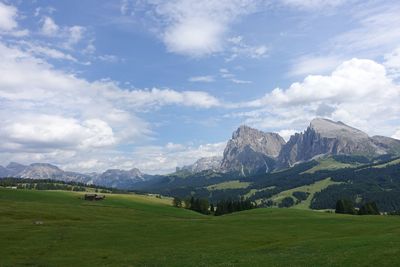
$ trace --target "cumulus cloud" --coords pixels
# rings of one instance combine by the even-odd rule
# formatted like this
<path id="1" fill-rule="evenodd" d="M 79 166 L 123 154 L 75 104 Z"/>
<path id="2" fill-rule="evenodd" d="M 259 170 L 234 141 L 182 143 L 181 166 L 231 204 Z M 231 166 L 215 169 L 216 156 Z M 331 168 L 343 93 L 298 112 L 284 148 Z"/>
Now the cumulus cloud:
<path id="1" fill-rule="evenodd" d="M 112 145 L 116 142 L 111 127 L 105 122 L 99 119 L 91 119 L 82 121 L 72 118 L 67 118 L 59 116 L 39 114 L 24 114 L 24 116 L 5 119 L 4 126 L 0 131 L 0 135 L 9 142 L 2 143 L 2 151 L 13 150 L 26 149 L 34 151 L 47 151 L 55 148 L 59 149 L 101 147 Z"/>
<path id="2" fill-rule="evenodd" d="M 18 24 L 16 20 L 17 14 L 17 10 L 14 6 L 3 4 L 5 3 L 0 2 L 0 30 L 5 31 L 10 31 L 14 29 L 18 26 Z"/>
<path id="3" fill-rule="evenodd" d="M 303 129 L 312 118 L 321 115 L 336 120 L 340 120 L 353 126 L 358 127 L 372 134 L 382 134 L 391 135 L 400 122 L 400 87 L 388 76 L 384 66 L 372 60 L 360 59 L 352 59 L 342 63 L 329 75 L 309 75 L 301 82 L 294 83 L 287 89 L 277 88 L 259 99 L 241 104 L 241 107 L 252 107 L 257 109 L 238 113 L 232 115 L 247 118 L 247 123 L 267 129 L 283 129 L 288 128 Z"/>
<path id="4" fill-rule="evenodd" d="M 138 113 L 160 108 L 166 105 L 177 105 L 201 108 L 219 107 L 222 103 L 216 98 L 203 91 L 178 91 L 171 89 L 142 89 L 121 88 L 118 83 L 107 80 L 102 80 L 90 82 L 73 74 L 58 70 L 44 60 L 37 57 L 28 51 L 24 51 L 17 47 L 0 43 L 0 70 L 2 74 L 0 78 L 0 117 L 2 124 L 0 135 L 2 142 L 0 148 L 3 154 L 1 160 L 18 159 L 35 161 L 35 159 L 64 164 L 59 155 L 71 157 L 78 161 L 86 157 L 95 159 L 104 157 L 119 144 L 130 145 L 146 139 L 152 136 L 151 127 L 149 123 L 138 117 Z"/>
<path id="5" fill-rule="evenodd" d="M 0 34 L 7 34 L 19 37 L 24 36 L 28 34 L 28 30 L 21 30 L 19 29 L 17 20 L 18 16 L 18 11 L 16 7 L 11 5 L 3 4 L 5 3 L 0 2 Z"/>
<path id="6" fill-rule="evenodd" d="M 95 150 L 84 153 L 76 153 L 72 151 L 58 150 L 53 150 L 48 153 L 1 153 L 0 160 L 4 158 L 8 161 L 10 160 L 24 163 L 39 162 L 52 162 L 68 170 L 84 172 L 103 171 L 110 168 L 115 169 L 127 169 L 138 168 L 142 171 L 149 174 L 167 174 L 175 171 L 176 167 L 192 164 L 201 157 L 222 156 L 226 142 L 221 142 L 217 143 L 208 143 L 199 145 L 189 144 L 166 143 L 165 145 L 158 145 L 136 146 L 131 150 L 124 152 L 112 150 L 103 150 L 101 154 Z"/>
<path id="7" fill-rule="evenodd" d="M 208 55 L 223 51 L 229 30 L 230 25 L 240 17 L 255 11 L 257 6 L 264 1 L 258 0 L 230 0 L 206 1 L 184 0 L 163 1 L 157 0 L 146 2 L 152 9 L 152 19 L 159 21 L 159 28 L 160 36 L 166 46 L 168 51 L 179 54 L 195 57 L 199 57 Z M 127 2 L 124 1 L 121 7 L 121 12 L 126 15 L 128 8 Z M 257 53 L 263 53 L 260 48 Z"/>
<path id="8" fill-rule="evenodd" d="M 188 145 L 169 143 L 164 146 L 154 146 L 140 147 L 136 148 L 133 154 L 135 165 L 149 173 L 169 173 L 175 171 L 175 168 L 194 163 L 198 159 L 203 157 L 222 156 L 224 150 L 227 142 L 220 142 L 218 143 L 213 143 L 198 145 Z"/>

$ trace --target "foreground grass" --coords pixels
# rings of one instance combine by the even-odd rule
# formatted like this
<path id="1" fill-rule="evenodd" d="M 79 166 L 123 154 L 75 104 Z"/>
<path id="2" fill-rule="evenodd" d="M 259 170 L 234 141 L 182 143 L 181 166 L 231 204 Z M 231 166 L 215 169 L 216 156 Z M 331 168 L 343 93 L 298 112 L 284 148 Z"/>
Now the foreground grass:
<path id="1" fill-rule="evenodd" d="M 49 192 L 0 189 L 0 266 L 198 266 L 391 266 L 398 266 L 400 262 L 400 217 L 368 216 L 349 216 L 291 209 L 258 209 L 219 217 L 205 216 L 187 210 L 170 207 L 167 201 L 134 196 L 108 195 L 105 201 L 89 202 L 79 199 L 79 194 L 68 192 Z M 40 220 L 44 224 L 34 224 Z"/>

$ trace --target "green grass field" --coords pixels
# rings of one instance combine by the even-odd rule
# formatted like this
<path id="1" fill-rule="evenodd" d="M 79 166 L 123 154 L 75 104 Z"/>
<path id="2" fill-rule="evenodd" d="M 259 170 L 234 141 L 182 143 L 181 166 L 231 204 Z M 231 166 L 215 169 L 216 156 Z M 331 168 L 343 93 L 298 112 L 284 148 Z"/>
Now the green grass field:
<path id="1" fill-rule="evenodd" d="M 239 189 L 246 188 L 252 183 L 246 182 L 242 182 L 238 180 L 233 180 L 231 181 L 224 182 L 217 184 L 211 185 L 207 187 L 206 188 L 210 191 L 214 190 L 233 189 Z"/>
<path id="2" fill-rule="evenodd" d="M 292 208 L 303 209 L 310 209 L 311 200 L 316 192 L 319 192 L 331 185 L 338 184 L 340 183 L 336 182 L 335 182 L 330 179 L 332 178 L 328 178 L 321 180 L 309 185 L 306 185 L 288 190 L 280 192 L 279 194 L 275 195 L 270 198 L 273 201 L 278 204 L 282 202 L 282 200 L 286 197 L 292 197 L 296 202 L 296 199 L 292 194 L 297 191 L 300 192 L 304 192 L 309 193 L 309 195 L 306 200 L 301 201 L 299 204 L 295 204 Z"/>
<path id="3" fill-rule="evenodd" d="M 323 157 L 325 158 L 318 159 L 319 164 L 308 170 L 303 173 L 315 173 L 316 171 L 323 170 L 335 170 L 345 168 L 357 167 L 361 164 L 354 164 L 344 163 L 337 161 L 331 157 Z"/>
<path id="4" fill-rule="evenodd" d="M 257 209 L 218 217 L 201 215 L 188 210 L 180 209 L 170 206 L 170 199 L 159 199 L 151 197 L 128 195 L 108 195 L 105 201 L 91 202 L 81 200 L 78 193 L 0 189 L 0 266 L 378 266 L 400 266 L 400 216 L 362 216 L 340 215 L 311 211 L 292 209 Z M 40 220 L 44 224 L 34 224 Z"/>

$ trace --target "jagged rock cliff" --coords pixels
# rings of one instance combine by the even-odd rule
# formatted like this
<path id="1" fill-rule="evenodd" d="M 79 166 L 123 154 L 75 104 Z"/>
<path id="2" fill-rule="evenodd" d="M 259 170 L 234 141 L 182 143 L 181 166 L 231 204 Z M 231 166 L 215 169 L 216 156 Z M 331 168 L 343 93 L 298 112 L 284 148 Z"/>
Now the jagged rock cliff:
<path id="1" fill-rule="evenodd" d="M 267 133 L 245 126 L 240 126 L 233 134 L 224 151 L 223 157 L 221 165 L 221 170 L 224 172 L 239 172 L 244 176 L 258 173 L 271 171 L 274 167 L 275 158 L 278 156 L 285 142 L 283 138 L 278 133 Z"/>
<path id="2" fill-rule="evenodd" d="M 326 119 L 317 118 L 312 120 L 305 132 L 294 134 L 282 149 L 278 158 L 278 165 L 281 167 L 288 167 L 298 162 L 304 162 L 321 155 L 334 155 L 343 154 L 352 155 L 354 154 L 368 156 L 375 156 L 393 152 L 392 147 L 398 143 L 400 147 L 400 141 L 386 137 L 377 137 L 371 138 L 365 133 L 359 130 L 349 126 L 341 122 L 336 122 Z"/>

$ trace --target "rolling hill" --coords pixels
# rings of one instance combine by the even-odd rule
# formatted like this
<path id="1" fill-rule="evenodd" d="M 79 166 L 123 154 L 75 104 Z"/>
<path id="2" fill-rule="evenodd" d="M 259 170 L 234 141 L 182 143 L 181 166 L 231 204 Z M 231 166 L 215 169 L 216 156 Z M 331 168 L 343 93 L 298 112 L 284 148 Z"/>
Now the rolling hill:
<path id="1" fill-rule="evenodd" d="M 350 266 L 395 266 L 400 264 L 399 254 L 400 250 L 400 216 L 354 216 L 290 209 L 257 209 L 218 217 L 201 215 L 188 210 L 175 208 L 170 205 L 170 199 L 161 199 L 149 196 L 130 195 L 106 195 L 105 201 L 91 202 L 81 200 L 81 194 L 71 192 L 0 189 L 0 250 L 1 266 L 118 266 Z"/>

